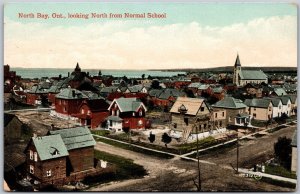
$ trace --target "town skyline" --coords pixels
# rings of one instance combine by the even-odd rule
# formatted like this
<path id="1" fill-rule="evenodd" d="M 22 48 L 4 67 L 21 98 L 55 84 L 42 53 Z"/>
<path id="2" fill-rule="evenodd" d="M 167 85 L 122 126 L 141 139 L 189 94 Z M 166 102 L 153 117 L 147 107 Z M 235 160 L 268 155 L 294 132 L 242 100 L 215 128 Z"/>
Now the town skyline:
<path id="1" fill-rule="evenodd" d="M 141 70 L 180 69 L 195 69 L 231 66 L 238 52 L 240 56 L 242 66 L 265 67 L 297 67 L 297 7 L 292 4 L 274 4 L 262 3 L 236 4 L 192 3 L 184 4 L 176 3 L 172 4 L 158 3 L 149 5 L 145 3 L 136 4 L 132 7 L 128 4 L 119 5 L 106 3 L 96 4 L 64 4 L 64 6 L 48 3 L 44 5 L 38 4 L 6 4 L 4 19 L 5 24 L 4 33 L 4 64 L 8 64 L 13 68 L 17 67 L 34 68 L 72 68 L 78 61 L 83 69 L 118 69 Z M 123 13 L 128 12 L 133 13 L 154 12 L 167 14 L 167 18 L 163 19 L 41 19 L 18 18 L 18 13 L 39 13 L 37 12 L 53 13 L 93 13 L 114 12 Z"/>

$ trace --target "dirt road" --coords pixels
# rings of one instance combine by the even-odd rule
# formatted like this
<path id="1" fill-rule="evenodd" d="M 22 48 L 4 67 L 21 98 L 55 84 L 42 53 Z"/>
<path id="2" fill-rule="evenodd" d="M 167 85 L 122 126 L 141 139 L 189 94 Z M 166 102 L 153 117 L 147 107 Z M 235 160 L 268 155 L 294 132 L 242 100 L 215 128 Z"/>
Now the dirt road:
<path id="1" fill-rule="evenodd" d="M 255 164 L 265 161 L 273 157 L 274 149 L 274 143 L 277 142 L 278 137 L 282 137 L 285 136 L 291 139 L 293 134 L 297 126 L 291 126 L 286 128 L 285 128 L 252 140 L 244 141 L 240 141 L 239 154 L 239 163 L 242 167 L 247 168 L 251 167 Z M 200 156 L 200 159 L 210 161 L 222 165 L 230 165 L 230 163 L 236 165 L 236 157 L 237 151 L 236 147 L 229 149 L 223 149 L 217 150 L 210 154 Z"/>
<path id="2" fill-rule="evenodd" d="M 197 176 L 197 163 L 195 162 L 182 160 L 178 157 L 171 159 L 162 159 L 126 150 L 102 143 L 98 142 L 95 148 L 102 151 L 132 159 L 136 163 L 142 165 L 148 171 L 148 175 L 140 179 L 134 179 L 108 183 L 109 184 L 104 184 L 90 188 L 88 191 L 195 191 L 196 189 L 193 181 Z M 292 189 L 283 188 L 260 182 L 250 178 L 242 178 L 235 174 L 233 170 L 224 169 L 219 166 L 208 164 L 201 164 L 201 171 L 202 189 L 205 191 L 292 191 Z"/>

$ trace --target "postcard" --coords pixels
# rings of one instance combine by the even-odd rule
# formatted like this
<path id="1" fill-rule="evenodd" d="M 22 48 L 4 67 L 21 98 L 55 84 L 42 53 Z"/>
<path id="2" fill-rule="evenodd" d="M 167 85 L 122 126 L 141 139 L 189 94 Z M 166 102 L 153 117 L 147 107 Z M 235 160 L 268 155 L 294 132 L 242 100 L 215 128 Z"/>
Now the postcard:
<path id="1" fill-rule="evenodd" d="M 297 5 L 292 3 L 253 3 L 153 2 L 116 2 L 30 3 L 4 3 L 4 143 L 4 191 L 54 191 L 165 192 L 268 192 L 287 192 L 296 191 L 297 183 L 297 52 Z"/>

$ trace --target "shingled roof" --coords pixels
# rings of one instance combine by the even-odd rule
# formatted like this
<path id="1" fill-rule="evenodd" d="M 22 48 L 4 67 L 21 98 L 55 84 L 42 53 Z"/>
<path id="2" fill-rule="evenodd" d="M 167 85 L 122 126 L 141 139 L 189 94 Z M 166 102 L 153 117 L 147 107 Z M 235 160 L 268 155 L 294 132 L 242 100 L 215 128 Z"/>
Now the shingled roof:
<path id="1" fill-rule="evenodd" d="M 204 99 L 192 98 L 182 97 L 178 97 L 171 109 L 170 112 L 173 113 L 180 113 L 178 109 L 182 107 L 182 104 L 187 111 L 185 114 L 190 115 L 196 115 L 198 112 L 201 106 L 204 102 Z"/>
<path id="2" fill-rule="evenodd" d="M 147 110 L 143 103 L 142 102 L 137 100 L 137 98 L 125 98 L 121 97 L 123 98 L 115 99 L 113 102 L 115 101 L 118 105 L 120 109 L 121 112 L 136 112 L 140 106 L 143 106 L 145 110 Z M 113 103 L 111 103 L 110 107 L 107 109 L 110 109 Z"/>
<path id="3" fill-rule="evenodd" d="M 45 136 L 39 137 L 32 137 L 32 140 L 35 147 L 39 156 L 40 160 L 47 160 L 61 157 L 68 156 L 69 154 L 65 145 L 60 135 L 58 134 L 56 135 Z"/>
<path id="4" fill-rule="evenodd" d="M 56 98 L 65 99 L 79 99 L 88 98 L 88 96 L 87 96 L 80 91 L 75 89 L 69 88 L 65 88 L 61 90 L 56 96 Z"/>
<path id="5" fill-rule="evenodd" d="M 267 76 L 263 71 L 259 70 L 241 70 L 240 75 L 239 73 L 241 80 L 263 80 L 267 79 Z"/>
<path id="6" fill-rule="evenodd" d="M 264 99 L 255 98 L 253 99 L 246 99 L 244 103 L 248 106 L 251 107 L 267 108 L 269 107 L 270 102 L 271 102 L 273 106 L 272 100 L 264 98 Z"/>
<path id="7" fill-rule="evenodd" d="M 216 103 L 212 105 L 212 107 L 221 108 L 238 109 L 244 108 L 248 107 L 241 101 L 243 100 L 232 98 L 234 97 L 225 97 L 224 99 L 219 101 Z"/>
<path id="8" fill-rule="evenodd" d="M 92 146 L 94 146 L 96 143 L 89 129 L 82 127 L 77 127 L 75 128 L 70 128 L 52 131 L 49 131 L 49 134 L 53 135 L 58 134 L 60 135 L 67 149 L 67 150 L 71 150 L 81 148 Z"/>

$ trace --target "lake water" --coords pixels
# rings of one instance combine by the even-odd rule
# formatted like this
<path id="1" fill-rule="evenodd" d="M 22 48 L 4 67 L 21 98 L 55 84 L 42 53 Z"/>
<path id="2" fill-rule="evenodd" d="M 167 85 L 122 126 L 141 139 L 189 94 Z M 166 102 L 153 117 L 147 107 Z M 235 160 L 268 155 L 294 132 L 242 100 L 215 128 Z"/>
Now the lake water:
<path id="1" fill-rule="evenodd" d="M 156 71 L 144 70 L 140 71 L 134 70 L 101 70 L 102 75 L 111 75 L 115 77 L 121 77 L 125 76 L 129 78 L 141 78 L 143 73 L 144 74 L 146 79 L 149 75 L 155 77 L 171 77 L 176 76 L 179 74 L 186 74 L 185 72 L 177 71 Z M 52 77 L 58 77 L 61 73 L 62 77 L 67 77 L 69 71 L 70 73 L 75 69 L 65 69 L 43 68 L 11 68 L 11 71 L 16 71 L 17 75 L 19 75 L 23 78 L 31 78 Z M 88 72 L 92 76 L 94 75 L 98 75 L 99 70 L 93 69 L 82 69 L 82 71 Z"/>

